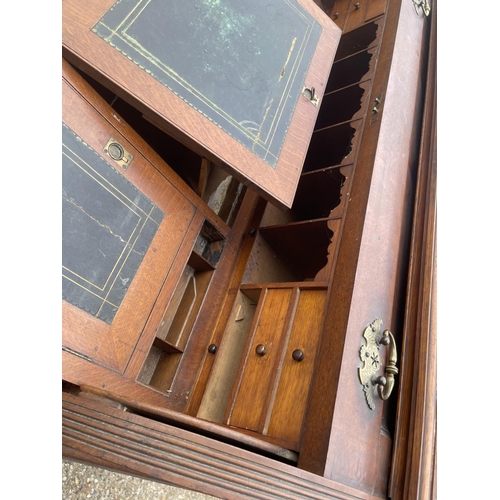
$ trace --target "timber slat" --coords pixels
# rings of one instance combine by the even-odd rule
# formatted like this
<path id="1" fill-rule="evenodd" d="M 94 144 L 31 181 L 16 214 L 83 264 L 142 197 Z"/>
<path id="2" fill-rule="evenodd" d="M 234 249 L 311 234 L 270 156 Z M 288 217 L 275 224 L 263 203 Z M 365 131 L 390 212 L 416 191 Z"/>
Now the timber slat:
<path id="1" fill-rule="evenodd" d="M 175 483 L 183 487 L 230 499 L 254 498 L 267 499 L 314 499 L 318 500 L 337 499 L 348 500 L 358 498 L 372 500 L 377 497 L 357 493 L 349 488 L 290 466 L 220 442 L 137 415 L 63 392 L 63 446 L 67 449 L 75 449 L 77 453 L 95 457 L 98 464 L 100 460 L 116 463 L 122 470 L 171 483 L 175 479 Z"/>

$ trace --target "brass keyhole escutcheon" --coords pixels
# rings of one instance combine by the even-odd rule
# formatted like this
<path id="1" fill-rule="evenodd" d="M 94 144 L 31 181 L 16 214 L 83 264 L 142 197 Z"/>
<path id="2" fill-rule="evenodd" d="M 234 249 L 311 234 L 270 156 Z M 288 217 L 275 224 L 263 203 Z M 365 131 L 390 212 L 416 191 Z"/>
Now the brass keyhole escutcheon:
<path id="1" fill-rule="evenodd" d="M 267 350 L 264 345 L 260 344 L 258 345 L 257 345 L 255 350 L 256 354 L 260 356 L 264 356 L 267 354 Z"/>

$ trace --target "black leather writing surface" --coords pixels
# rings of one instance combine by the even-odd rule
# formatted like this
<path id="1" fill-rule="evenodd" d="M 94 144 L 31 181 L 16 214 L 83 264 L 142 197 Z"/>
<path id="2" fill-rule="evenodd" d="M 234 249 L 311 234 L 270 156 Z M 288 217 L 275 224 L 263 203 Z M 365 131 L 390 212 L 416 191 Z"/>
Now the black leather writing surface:
<path id="1" fill-rule="evenodd" d="M 62 298 L 110 325 L 165 215 L 162 211 L 63 123 L 62 134 Z"/>
<path id="2" fill-rule="evenodd" d="M 305 77 L 322 31 L 321 25 L 295 0 L 118 0 L 93 28 L 93 32 L 110 44 L 178 96 L 274 168 L 276 164 L 299 97 L 305 82 Z"/>

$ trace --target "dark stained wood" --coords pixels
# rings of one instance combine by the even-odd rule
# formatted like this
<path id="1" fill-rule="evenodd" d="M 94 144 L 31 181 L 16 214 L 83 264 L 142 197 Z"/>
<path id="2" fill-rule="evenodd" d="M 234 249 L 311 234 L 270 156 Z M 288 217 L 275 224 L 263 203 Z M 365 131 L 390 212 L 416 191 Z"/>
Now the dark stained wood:
<path id="1" fill-rule="evenodd" d="M 361 52 L 379 45 L 385 22 L 385 19 L 380 19 L 366 24 L 348 33 L 343 34 L 337 50 L 334 63 L 336 63 L 359 52 Z M 329 86 L 334 83 L 334 78 L 331 73 L 327 90 L 329 92 Z"/>
<path id="2" fill-rule="evenodd" d="M 332 286 L 328 309 L 314 377 L 311 397 L 299 461 L 300 467 L 372 493 L 376 484 L 387 484 L 387 480 L 377 479 L 381 449 L 379 445 L 383 404 L 379 401 L 375 411 L 368 409 L 357 374 L 363 329 L 376 318 L 383 319 L 384 328 L 389 328 L 400 338 L 405 281 L 406 255 L 409 238 L 408 231 L 414 187 L 412 179 L 417 149 L 416 138 L 420 117 L 420 79 L 425 20 L 415 15 L 411 4 L 395 1 L 390 3 L 371 95 L 383 94 L 383 104 L 376 120 L 367 120 L 362 137 L 363 146 L 358 155 Z"/>
<path id="3" fill-rule="evenodd" d="M 187 264 L 197 270 L 203 271 L 207 271 L 215 269 L 214 268 L 214 266 L 210 264 L 207 260 L 193 251 L 190 256 Z"/>
<path id="4" fill-rule="evenodd" d="M 342 216 L 348 200 L 350 183 L 352 179 L 352 166 L 347 166 L 343 167 L 335 167 L 319 170 L 302 175 L 298 188 L 293 208 L 295 214 L 298 214 L 298 220 L 329 218 L 334 218 Z"/>
<path id="5" fill-rule="evenodd" d="M 304 165 L 304 172 L 308 172 L 339 165 L 345 165 L 353 163 L 355 153 L 359 146 L 361 130 L 363 123 L 362 118 L 354 121 L 350 121 L 330 126 L 323 129 L 319 129 L 314 132 Z"/>
<path id="6" fill-rule="evenodd" d="M 365 111 L 362 107 L 367 105 L 367 101 L 362 99 L 363 95 L 367 93 L 369 82 L 362 82 L 356 75 L 351 72 L 351 76 L 356 83 L 331 92 L 324 97 L 321 109 L 315 124 L 315 129 L 321 129 L 341 123 L 354 120 L 364 115 Z"/>
<path id="7" fill-rule="evenodd" d="M 436 150 L 437 146 L 436 127 L 436 8 L 434 4 L 430 22 L 430 44 L 424 115 L 420 150 L 419 167 L 413 224 L 404 330 L 401 360 L 401 371 L 396 418 L 396 426 L 389 493 L 394 500 L 409 498 L 436 498 L 436 406 L 437 402 L 436 385 L 436 278 L 436 183 L 437 167 Z"/>
<path id="8" fill-rule="evenodd" d="M 131 106 L 125 101 L 118 96 L 112 103 L 113 109 L 154 149 L 169 166 L 179 174 L 184 181 L 193 191 L 198 192 L 200 178 L 202 171 L 203 159 L 197 154 L 177 141 L 161 130 L 154 121 L 144 115 L 139 111 Z M 93 86 L 100 85 L 94 79 L 91 82 Z"/>
<path id="9" fill-rule="evenodd" d="M 91 464 L 109 470 L 114 470 L 127 473 L 129 471 L 121 471 L 115 460 L 105 460 L 101 457 L 96 457 L 93 455 L 81 450 L 71 446 L 67 446 L 63 444 L 62 447 L 62 453 L 63 457 L 67 460 L 73 460 L 80 463 Z M 143 478 L 149 479 L 147 475 L 142 475 Z M 137 473 L 138 477 L 142 474 Z"/>
<path id="10" fill-rule="evenodd" d="M 313 279 L 328 263 L 328 258 L 333 255 L 338 240 L 340 225 L 340 220 L 322 219 L 316 219 L 311 221 L 305 221 L 278 226 L 271 226 L 259 229 L 261 233 L 279 255 L 296 273 L 302 280 Z"/>
<path id="11" fill-rule="evenodd" d="M 133 105 L 147 116 L 155 116 L 161 120 L 167 132 L 201 155 L 218 165 L 229 168 L 232 175 L 242 182 L 251 185 L 263 196 L 282 206 L 291 206 L 318 109 L 304 98 L 299 98 L 276 168 L 271 167 L 188 104 L 175 96 L 155 79 L 137 67 L 132 61 L 121 55 L 90 30 L 114 2 L 109 0 L 94 0 L 86 3 L 84 9 L 79 3 L 69 0 L 63 3 L 63 43 L 64 57 Z M 317 6 L 310 2 L 299 0 L 304 9 L 316 18 L 322 27 L 320 39 L 306 77 L 307 84 L 314 86 L 319 97 L 323 94 L 327 77 L 341 32 Z"/>
<path id="12" fill-rule="evenodd" d="M 298 459 L 298 442 L 294 440 L 283 439 L 278 437 L 273 436 L 269 436 L 260 432 L 256 432 L 248 429 L 244 429 L 240 427 L 233 427 L 229 425 L 227 427 L 240 434 L 246 437 L 250 437 L 273 445 L 284 450 L 294 458 L 288 462 L 295 465 Z"/>

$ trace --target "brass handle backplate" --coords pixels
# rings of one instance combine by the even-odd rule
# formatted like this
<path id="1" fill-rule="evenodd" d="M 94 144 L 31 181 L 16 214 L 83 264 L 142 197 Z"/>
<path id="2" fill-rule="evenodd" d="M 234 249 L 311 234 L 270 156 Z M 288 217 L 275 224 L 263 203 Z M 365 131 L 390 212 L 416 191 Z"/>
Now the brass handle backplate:
<path id="1" fill-rule="evenodd" d="M 421 15 L 418 9 L 422 9 L 423 14 L 424 12 L 425 18 L 429 16 L 431 10 L 431 6 L 428 0 L 412 0 L 415 11 L 417 15 Z"/>
<path id="2" fill-rule="evenodd" d="M 365 344 L 360 347 L 360 358 L 363 362 L 363 366 L 358 369 L 359 379 L 363 387 L 367 403 L 370 409 L 375 410 L 374 393 L 374 387 L 376 387 L 378 395 L 382 400 L 387 400 L 391 394 L 395 381 L 395 375 L 399 372 L 396 366 L 397 360 L 397 353 L 396 346 L 393 334 L 387 329 L 380 335 L 382 321 L 376 318 L 370 325 L 366 327 L 363 333 L 365 340 Z M 380 345 L 388 346 L 389 350 L 385 372 L 385 376 L 375 376 L 380 366 Z"/>

